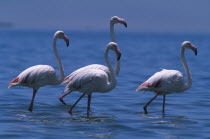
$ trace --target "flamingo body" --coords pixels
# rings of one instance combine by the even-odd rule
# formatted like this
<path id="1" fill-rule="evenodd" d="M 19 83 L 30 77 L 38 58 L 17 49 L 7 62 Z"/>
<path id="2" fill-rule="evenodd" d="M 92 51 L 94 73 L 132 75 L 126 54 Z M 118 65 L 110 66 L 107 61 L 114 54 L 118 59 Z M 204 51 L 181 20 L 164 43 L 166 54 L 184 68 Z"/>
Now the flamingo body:
<path id="1" fill-rule="evenodd" d="M 174 70 L 169 70 L 163 69 L 162 71 L 158 72 L 157 72 L 146 81 L 137 88 L 137 91 L 151 91 L 157 93 L 161 92 L 160 93 L 160 95 L 171 94 L 169 93 L 177 92 L 181 92 L 184 84 L 183 75 L 180 71 Z"/>
<path id="2" fill-rule="evenodd" d="M 75 71 L 69 79 L 69 82 L 65 89 L 65 90 L 78 91 L 82 93 L 85 93 L 89 95 L 91 93 L 95 92 L 99 92 L 104 93 L 109 91 L 115 88 L 116 84 L 111 87 L 113 88 L 110 88 L 106 89 L 106 85 L 109 81 L 108 74 L 102 70 L 100 69 L 87 69 L 88 67 L 89 66 L 83 68 L 86 68 L 84 69 L 79 69 Z"/>
<path id="3" fill-rule="evenodd" d="M 95 70 L 93 69 L 101 71 L 99 70 L 101 70 L 107 74 L 108 78 L 109 81 L 110 79 L 110 75 L 111 77 L 109 69 L 105 66 L 104 65 L 96 64 L 92 64 L 87 66 L 86 66 L 76 70 L 77 71 L 72 72 L 69 76 L 65 77 L 64 82 L 63 80 L 62 84 L 66 84 L 67 83 L 71 81 L 69 80 L 71 80 L 78 74 L 76 73 L 85 72 L 88 70 L 92 69 Z"/>
<path id="4" fill-rule="evenodd" d="M 22 72 L 14 79 L 9 83 L 9 87 L 20 86 L 26 86 L 32 88 L 37 89 L 44 86 L 49 85 L 53 85 L 57 79 L 56 73 L 53 67 L 52 67 L 48 65 L 37 65 L 28 68 Z"/>

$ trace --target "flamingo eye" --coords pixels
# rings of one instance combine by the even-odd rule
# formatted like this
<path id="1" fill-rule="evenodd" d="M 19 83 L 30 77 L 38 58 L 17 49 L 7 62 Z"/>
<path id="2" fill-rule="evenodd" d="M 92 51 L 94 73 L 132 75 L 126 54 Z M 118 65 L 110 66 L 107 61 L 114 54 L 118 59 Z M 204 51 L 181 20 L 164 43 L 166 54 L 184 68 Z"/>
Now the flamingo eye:
<path id="1" fill-rule="evenodd" d="M 190 47 L 192 47 L 192 44 L 190 43 L 186 44 Z"/>
<path id="2" fill-rule="evenodd" d="M 117 49 L 117 46 L 115 45 L 112 46 L 114 47 L 112 48 Z"/>

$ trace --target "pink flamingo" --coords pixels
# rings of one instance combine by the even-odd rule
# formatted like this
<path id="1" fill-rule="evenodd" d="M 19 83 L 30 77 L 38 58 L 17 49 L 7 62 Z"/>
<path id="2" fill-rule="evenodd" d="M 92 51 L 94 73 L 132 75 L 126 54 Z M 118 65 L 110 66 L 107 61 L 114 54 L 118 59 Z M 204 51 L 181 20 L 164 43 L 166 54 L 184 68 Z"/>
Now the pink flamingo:
<path id="1" fill-rule="evenodd" d="M 108 66 L 109 74 L 103 70 L 96 68 L 97 69 L 92 68 L 89 66 L 84 67 L 77 70 L 70 74 L 68 81 L 69 79 L 69 81 L 64 90 L 64 92 L 68 91 L 68 93 L 75 91 L 80 91 L 78 92 L 84 93 L 82 95 L 68 111 L 71 115 L 72 114 L 72 110 L 85 94 L 89 95 L 88 96 L 87 116 L 89 117 L 90 106 L 92 93 L 94 92 L 98 92 L 105 93 L 115 88 L 117 83 L 116 75 L 114 70 L 108 59 L 108 54 L 109 50 L 115 51 L 117 55 L 117 60 L 120 60 L 121 53 L 116 43 L 112 42 L 110 42 L 107 46 L 105 50 L 104 56 L 107 66 Z"/>
<path id="2" fill-rule="evenodd" d="M 125 20 L 116 16 L 113 16 L 110 20 L 110 34 L 111 40 L 112 42 L 116 42 L 114 30 L 114 25 L 118 23 L 123 24 L 126 28 L 127 26 L 127 24 Z M 106 66 L 98 64 L 91 64 L 91 65 L 83 67 L 82 69 L 81 67 L 81 70 L 84 70 L 84 68 L 91 69 L 89 68 L 95 69 L 99 69 L 104 71 L 108 74 L 109 80 L 110 78 L 110 73 L 109 73 L 110 71 Z M 117 56 L 115 59 L 116 66 L 115 64 L 115 71 L 116 75 L 118 75 L 120 70 L 120 60 L 117 60 Z M 70 93 L 72 92 L 67 92 L 69 93 L 66 93 L 59 98 L 60 102 L 61 101 L 65 106 L 66 104 L 63 99 L 66 96 Z M 69 78 L 71 75 L 71 74 L 65 78 L 63 84 L 68 83 L 70 81 Z"/>
<path id="3" fill-rule="evenodd" d="M 57 51 L 56 46 L 56 40 L 59 39 L 63 39 L 66 43 L 68 47 L 69 43 L 69 40 L 67 36 L 65 35 L 63 31 L 57 31 L 54 36 L 53 41 L 53 45 L 54 53 L 57 63 L 59 67 L 60 73 L 60 77 L 57 77 L 56 74 L 55 69 L 52 67 L 48 65 L 39 65 L 33 66 L 28 68 L 22 72 L 14 79 L 9 83 L 9 87 L 20 86 L 26 86 L 32 88 L 33 88 L 33 92 L 32 99 L 30 105 L 28 109 L 31 113 L 33 109 L 33 107 L 34 99 L 39 88 L 48 85 L 57 85 L 63 82 L 64 78 L 64 72 L 62 64 Z"/>
<path id="4" fill-rule="evenodd" d="M 165 114 L 165 100 L 166 94 L 169 94 L 175 92 L 182 92 L 190 88 L 192 83 L 191 75 L 186 62 L 184 54 L 185 50 L 186 49 L 190 49 L 194 51 L 196 56 L 197 54 L 197 49 L 191 42 L 187 41 L 186 41 L 182 43 L 181 54 L 181 60 L 185 70 L 187 77 L 187 81 L 185 84 L 184 81 L 183 76 L 181 72 L 176 70 L 169 70 L 163 69 L 162 71 L 158 72 L 157 72 L 146 81 L 137 88 L 136 91 L 151 91 L 157 94 L 149 101 L 149 102 L 145 104 L 143 108 L 144 108 L 145 113 L 147 113 L 147 106 L 159 95 L 163 95 L 163 102 L 162 113 Z"/>

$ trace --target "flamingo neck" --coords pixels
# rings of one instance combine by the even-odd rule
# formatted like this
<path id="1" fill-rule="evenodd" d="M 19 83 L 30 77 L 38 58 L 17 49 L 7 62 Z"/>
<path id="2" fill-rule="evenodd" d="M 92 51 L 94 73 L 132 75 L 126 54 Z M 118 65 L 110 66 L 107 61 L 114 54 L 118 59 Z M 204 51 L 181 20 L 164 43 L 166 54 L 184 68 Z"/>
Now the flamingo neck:
<path id="1" fill-rule="evenodd" d="M 111 40 L 112 42 L 116 42 L 114 31 L 114 22 L 113 24 L 110 20 L 110 34 Z"/>
<path id="2" fill-rule="evenodd" d="M 63 79 L 64 81 L 64 70 L 59 56 L 57 51 L 56 44 L 57 38 L 54 37 L 53 40 L 53 45 L 54 55 L 60 71 L 60 76 L 61 77 L 57 78 L 57 80 L 55 84 L 59 84 L 62 83 Z"/>
<path id="3" fill-rule="evenodd" d="M 111 90 L 115 87 L 117 82 L 116 77 L 115 71 L 114 70 L 108 58 L 108 55 L 110 48 L 108 47 L 107 46 L 104 54 L 105 61 L 107 65 L 110 72 L 110 80 L 107 84 L 106 91 L 110 91 Z"/>
<path id="4" fill-rule="evenodd" d="M 181 52 L 181 60 L 185 71 L 187 76 L 187 81 L 184 85 L 183 87 L 183 91 L 184 91 L 190 88 L 191 84 L 192 84 L 192 80 L 190 72 L 186 62 L 184 52 L 185 54 L 185 49 L 186 48 L 182 47 Z"/>
<path id="5" fill-rule="evenodd" d="M 113 24 L 111 20 L 110 23 L 110 33 L 111 41 L 116 43 L 116 42 L 114 31 L 114 22 Z M 117 56 L 116 55 L 115 64 L 115 71 L 116 75 L 118 75 L 120 70 L 120 62 L 121 61 L 117 60 Z"/>

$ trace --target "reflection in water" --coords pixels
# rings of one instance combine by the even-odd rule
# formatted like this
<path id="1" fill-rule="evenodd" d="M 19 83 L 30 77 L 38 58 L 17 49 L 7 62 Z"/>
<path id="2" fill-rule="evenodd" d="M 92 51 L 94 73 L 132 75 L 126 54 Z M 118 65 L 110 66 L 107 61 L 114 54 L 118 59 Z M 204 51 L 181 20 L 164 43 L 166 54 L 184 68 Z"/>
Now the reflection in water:
<path id="1" fill-rule="evenodd" d="M 76 133 L 90 137 L 103 138 L 109 138 L 115 135 L 116 134 L 114 130 L 112 129 L 114 116 L 112 115 L 107 114 L 103 113 L 103 114 L 98 113 L 96 114 L 92 113 L 91 117 L 87 118 L 86 113 L 75 111 L 73 115 L 69 115 L 66 111 L 66 113 L 57 109 L 56 111 L 58 112 L 57 114 L 53 113 L 48 112 L 50 111 L 45 111 L 45 113 L 42 111 L 36 112 L 36 114 L 35 114 L 28 112 L 23 112 L 16 115 L 17 119 L 17 121 L 21 121 L 25 123 L 27 123 L 27 125 L 22 125 L 16 124 L 12 125 L 18 128 L 24 128 L 22 129 L 29 128 L 27 129 L 32 128 L 34 127 L 30 125 L 39 124 L 47 126 L 52 125 L 53 125 L 53 127 L 65 126 L 66 128 L 77 129 Z M 41 133 L 46 131 L 40 131 L 40 133 Z"/>
<path id="2" fill-rule="evenodd" d="M 187 129 L 189 128 L 189 124 L 191 126 L 195 125 L 195 126 L 199 123 L 191 119 L 186 117 L 187 116 L 179 116 L 181 115 L 174 116 L 176 115 L 170 116 L 172 115 L 168 116 L 167 115 L 163 116 L 158 116 L 154 114 L 155 115 L 149 114 L 143 114 L 145 115 L 141 115 L 141 119 L 143 119 L 147 121 L 146 126 L 146 128 L 148 128 L 154 132 L 162 135 L 163 137 L 168 138 L 180 138 L 180 135 L 183 134 L 189 134 L 189 136 L 191 136 Z"/>

